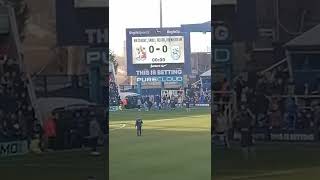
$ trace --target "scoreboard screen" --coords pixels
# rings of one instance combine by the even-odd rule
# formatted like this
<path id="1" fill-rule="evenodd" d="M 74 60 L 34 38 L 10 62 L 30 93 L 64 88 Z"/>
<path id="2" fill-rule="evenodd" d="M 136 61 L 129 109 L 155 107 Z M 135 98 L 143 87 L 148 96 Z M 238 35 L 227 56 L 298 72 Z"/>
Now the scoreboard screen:
<path id="1" fill-rule="evenodd" d="M 132 49 L 133 59 L 132 57 L 133 64 L 167 64 L 180 63 L 184 63 L 185 59 L 184 54 L 184 36 L 160 36 L 156 37 L 132 37 Z"/>
<path id="2" fill-rule="evenodd" d="M 189 33 L 184 33 L 180 27 L 170 27 L 166 28 L 142 28 L 126 29 L 126 47 L 127 69 L 127 76 L 149 76 L 158 77 L 157 80 L 163 79 L 162 75 L 163 76 L 171 76 L 173 77 L 186 75 L 191 73 L 190 56 L 190 37 Z"/>

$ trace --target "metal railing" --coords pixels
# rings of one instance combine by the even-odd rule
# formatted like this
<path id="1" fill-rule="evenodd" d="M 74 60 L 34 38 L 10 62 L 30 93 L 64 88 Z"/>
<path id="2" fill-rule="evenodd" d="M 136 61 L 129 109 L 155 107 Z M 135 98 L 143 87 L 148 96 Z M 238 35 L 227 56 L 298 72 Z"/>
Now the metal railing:
<path id="1" fill-rule="evenodd" d="M 228 122 L 229 126 L 231 123 L 232 125 L 233 117 L 237 112 L 237 99 L 236 92 L 234 91 L 212 91 L 213 98 L 212 96 L 213 105 L 224 106 L 225 108 L 224 114 L 228 117 Z M 215 101 L 215 98 L 217 95 L 221 98 L 217 101 Z M 227 97 L 227 101 L 224 100 L 223 97 Z"/>
<path id="2" fill-rule="evenodd" d="M 88 75 L 37 75 L 32 78 L 32 82 L 34 83 L 35 91 L 38 96 L 41 96 L 46 97 L 52 92 L 67 88 L 89 88 L 89 79 Z"/>

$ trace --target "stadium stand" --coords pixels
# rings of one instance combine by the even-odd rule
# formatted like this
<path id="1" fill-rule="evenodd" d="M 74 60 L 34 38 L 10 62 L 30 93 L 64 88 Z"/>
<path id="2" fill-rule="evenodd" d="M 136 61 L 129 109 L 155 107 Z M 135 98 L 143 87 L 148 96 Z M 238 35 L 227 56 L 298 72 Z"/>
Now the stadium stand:
<path id="1" fill-rule="evenodd" d="M 18 63 L 13 58 L 7 58 L 1 61 L 0 69 L 2 69 L 0 76 L 0 101 L 2 102 L 0 106 L 0 140 L 5 141 L 15 140 L 20 139 L 30 139 L 33 134 L 33 130 L 35 127 L 35 122 L 36 122 L 34 110 L 29 99 L 26 85 L 27 81 L 25 74 L 20 71 Z"/>
<path id="2" fill-rule="evenodd" d="M 225 112 L 225 108 L 219 108 L 225 104 L 228 104 L 230 100 L 226 94 L 230 91 L 236 93 L 236 101 L 237 107 L 232 113 L 232 117 L 235 117 L 236 112 L 241 111 L 240 106 L 243 105 L 249 109 L 254 115 L 254 125 L 255 129 L 292 130 L 319 130 L 320 126 L 320 101 L 319 90 L 317 84 L 308 85 L 307 83 L 296 82 L 294 78 L 289 76 L 289 68 L 287 63 L 280 63 L 267 71 L 259 72 L 246 79 L 240 75 L 232 82 L 232 86 L 229 87 L 229 83 L 225 80 L 216 85 L 217 89 L 219 93 L 214 94 L 214 100 L 217 107 Z M 230 123 L 232 129 L 235 127 Z M 233 118 L 229 119 L 233 122 Z"/>

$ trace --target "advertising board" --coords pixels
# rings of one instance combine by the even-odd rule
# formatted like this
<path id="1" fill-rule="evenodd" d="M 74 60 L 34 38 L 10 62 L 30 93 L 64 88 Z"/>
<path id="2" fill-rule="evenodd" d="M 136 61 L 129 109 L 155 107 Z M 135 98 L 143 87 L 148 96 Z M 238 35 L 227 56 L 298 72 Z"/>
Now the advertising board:
<path id="1" fill-rule="evenodd" d="M 18 155 L 22 155 L 28 153 L 28 145 L 27 141 L 13 141 L 11 142 L 0 142 L 0 157 L 14 156 Z"/>
<path id="2" fill-rule="evenodd" d="M 87 0 L 56 0 L 56 22 L 57 42 L 59 46 L 106 46 L 108 43 L 108 16 L 109 10 L 107 6 L 100 6 L 104 4 L 99 4 L 100 0 L 91 1 Z"/>

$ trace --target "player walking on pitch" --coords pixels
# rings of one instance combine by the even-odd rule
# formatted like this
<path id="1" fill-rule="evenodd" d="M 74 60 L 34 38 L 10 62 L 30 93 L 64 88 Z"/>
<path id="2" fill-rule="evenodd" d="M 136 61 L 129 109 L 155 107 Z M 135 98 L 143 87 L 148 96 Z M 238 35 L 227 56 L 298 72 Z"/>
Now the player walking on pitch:
<path id="1" fill-rule="evenodd" d="M 141 118 L 137 117 L 136 120 L 135 126 L 137 131 L 137 136 L 141 136 L 142 134 L 142 126 L 143 122 Z"/>

